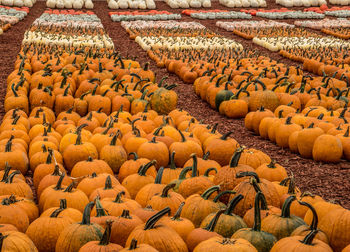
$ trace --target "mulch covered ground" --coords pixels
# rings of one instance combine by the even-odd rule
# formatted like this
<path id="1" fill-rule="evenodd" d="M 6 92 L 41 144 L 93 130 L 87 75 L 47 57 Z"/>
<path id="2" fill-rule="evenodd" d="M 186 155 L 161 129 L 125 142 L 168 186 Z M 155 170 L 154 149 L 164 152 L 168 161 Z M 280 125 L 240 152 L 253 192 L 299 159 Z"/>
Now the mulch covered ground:
<path id="1" fill-rule="evenodd" d="M 177 83 L 178 87 L 174 90 L 178 93 L 179 99 L 179 107 L 189 111 L 192 115 L 206 123 L 213 124 L 217 122 L 220 124 L 219 130 L 222 132 L 233 131 L 233 137 L 243 145 L 261 150 L 267 153 L 280 164 L 284 166 L 294 174 L 298 186 L 304 191 L 309 191 L 320 195 L 326 199 L 335 201 L 341 204 L 345 207 L 350 208 L 350 163 L 344 161 L 338 164 L 325 164 L 311 160 L 302 158 L 298 155 L 292 153 L 287 149 L 282 149 L 274 144 L 255 135 L 245 129 L 243 120 L 233 120 L 220 115 L 214 110 L 209 107 L 206 102 L 200 100 L 194 93 L 191 85 L 184 84 L 178 77 L 172 74 L 168 74 L 166 70 L 157 68 L 151 61 L 151 69 L 155 71 L 159 79 L 165 75 L 169 76 L 168 83 Z M 29 15 L 24 20 L 13 27 L 7 32 L 0 36 L 0 83 L 2 88 L 0 90 L 0 108 L 1 116 L 3 113 L 3 101 L 6 90 L 6 79 L 8 74 L 13 70 L 13 66 L 15 59 L 20 47 L 24 32 L 30 25 L 45 9 L 45 2 L 38 2 L 31 10 Z M 108 10 L 106 2 L 95 2 L 95 12 L 101 20 L 108 33 L 114 41 L 116 49 L 124 56 L 134 57 L 143 64 L 150 61 L 146 54 L 128 35 L 118 22 L 113 22 L 108 15 Z M 248 48 L 254 49 L 258 49 L 264 54 L 269 56 L 274 59 L 279 60 L 286 64 L 291 64 L 295 65 L 296 63 L 282 57 L 276 53 L 272 53 L 267 50 L 255 45 L 250 41 L 245 40 L 229 32 L 227 32 L 215 26 L 216 20 L 194 20 L 201 23 L 220 34 L 238 41 Z M 164 2 L 156 2 L 157 9 L 166 10 L 176 13 L 180 13 L 182 11 L 170 9 Z M 281 8 L 281 6 L 274 4 L 275 0 L 269 0 L 269 9 L 274 8 Z M 213 1 L 212 8 L 223 9 L 228 9 Z M 193 21 L 194 19 L 184 15 L 182 21 Z M 290 23 L 294 20 L 284 20 Z"/>

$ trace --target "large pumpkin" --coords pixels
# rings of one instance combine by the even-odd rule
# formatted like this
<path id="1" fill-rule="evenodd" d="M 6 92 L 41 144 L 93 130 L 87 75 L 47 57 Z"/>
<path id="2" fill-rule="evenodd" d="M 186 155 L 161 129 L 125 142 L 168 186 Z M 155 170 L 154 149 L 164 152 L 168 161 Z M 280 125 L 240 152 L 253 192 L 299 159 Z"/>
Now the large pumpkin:
<path id="1" fill-rule="evenodd" d="M 231 252 L 238 252 L 236 251 L 245 252 L 258 252 L 258 250 L 250 243 L 246 240 L 242 239 L 230 239 L 218 237 L 213 237 L 209 239 L 198 244 L 193 251 L 194 252 L 216 252 L 220 251 Z"/>
<path id="2" fill-rule="evenodd" d="M 103 229 L 99 224 L 90 223 L 90 215 L 91 209 L 95 203 L 91 202 L 87 204 L 84 210 L 82 222 L 72 224 L 67 227 L 63 230 L 58 238 L 56 245 L 56 252 L 75 252 L 79 250 L 83 246 L 90 241 L 100 240 L 103 234 Z"/>
<path id="3" fill-rule="evenodd" d="M 162 252 L 172 251 L 177 252 L 186 252 L 188 251 L 187 247 L 185 243 L 179 235 L 172 229 L 162 224 L 158 224 L 159 219 L 170 212 L 170 208 L 165 208 L 153 216 L 147 221 L 145 225 L 143 224 L 136 227 L 130 234 L 126 243 L 126 247 L 130 246 L 133 239 L 135 239 L 141 243 L 145 243 L 150 245 L 159 251 Z"/>

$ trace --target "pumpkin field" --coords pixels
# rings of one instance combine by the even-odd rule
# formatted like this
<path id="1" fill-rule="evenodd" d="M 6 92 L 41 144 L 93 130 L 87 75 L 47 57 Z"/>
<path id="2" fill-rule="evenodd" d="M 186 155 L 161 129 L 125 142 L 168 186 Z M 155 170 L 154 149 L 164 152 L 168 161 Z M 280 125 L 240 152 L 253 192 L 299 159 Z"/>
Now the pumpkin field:
<path id="1" fill-rule="evenodd" d="M 251 252 L 304 252 L 350 252 L 350 0 L 105 0 L 101 1 L 87 0 L 0 0 L 0 252 L 85 252 L 89 251 L 188 252 L 234 251 Z"/>

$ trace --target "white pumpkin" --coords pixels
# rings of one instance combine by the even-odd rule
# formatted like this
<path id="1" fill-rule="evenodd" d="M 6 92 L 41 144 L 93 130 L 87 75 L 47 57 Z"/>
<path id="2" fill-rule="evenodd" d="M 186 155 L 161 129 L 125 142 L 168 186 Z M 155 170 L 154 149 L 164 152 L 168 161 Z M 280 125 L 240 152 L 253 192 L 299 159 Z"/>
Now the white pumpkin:
<path id="1" fill-rule="evenodd" d="M 46 5 L 48 8 L 52 8 L 52 9 L 56 7 L 56 1 L 54 0 L 47 0 Z"/>
<path id="2" fill-rule="evenodd" d="M 257 0 L 250 0 L 250 7 L 256 8 L 259 7 L 259 4 Z"/>
<path id="3" fill-rule="evenodd" d="M 234 0 L 235 7 L 239 8 L 242 7 L 243 7 L 242 0 Z"/>
<path id="4" fill-rule="evenodd" d="M 23 2 L 24 6 L 29 8 L 33 7 L 33 4 L 31 0 L 24 0 Z"/>
<path id="5" fill-rule="evenodd" d="M 23 1 L 21 0 L 14 0 L 13 3 L 14 6 L 19 7 L 23 7 Z"/>
<path id="6" fill-rule="evenodd" d="M 155 0 L 146 0 L 146 3 L 147 9 L 156 9 L 156 5 L 154 1 Z"/>
<path id="7" fill-rule="evenodd" d="M 250 7 L 250 4 L 249 0 L 242 0 L 242 6 L 246 8 L 246 7 Z"/>
<path id="8" fill-rule="evenodd" d="M 114 0 L 110 0 L 108 4 L 108 7 L 111 9 L 119 9 L 119 4 Z"/>
<path id="9" fill-rule="evenodd" d="M 94 6 L 92 1 L 90 0 L 86 0 L 85 3 L 85 8 L 89 9 L 93 9 Z"/>
<path id="10" fill-rule="evenodd" d="M 76 9 L 82 9 L 84 3 L 82 2 L 84 1 L 79 0 L 75 0 L 73 3 L 73 8 Z"/>
<path id="11" fill-rule="evenodd" d="M 66 9 L 70 9 L 73 8 L 73 5 L 71 0 L 64 0 L 64 6 Z"/>
<path id="12" fill-rule="evenodd" d="M 61 9 L 64 8 L 64 1 L 62 0 L 58 0 L 56 3 L 56 7 Z"/>
<path id="13" fill-rule="evenodd" d="M 127 9 L 129 6 L 127 1 L 125 0 L 119 0 L 118 2 L 119 8 L 123 9 Z"/>
<path id="14" fill-rule="evenodd" d="M 138 9 L 146 9 L 147 7 L 145 2 L 144 1 L 140 1 L 138 4 Z"/>
<path id="15" fill-rule="evenodd" d="M 189 4 L 191 6 L 189 7 L 196 8 L 200 8 L 201 6 L 201 2 L 198 0 L 191 0 Z"/>
<path id="16" fill-rule="evenodd" d="M 211 6 L 211 1 L 209 0 L 205 0 L 202 2 L 202 6 L 206 8 L 210 8 Z"/>
<path id="17" fill-rule="evenodd" d="M 184 0 L 180 0 L 178 4 L 179 7 L 182 8 L 189 8 L 189 3 L 188 2 Z"/>
<path id="18" fill-rule="evenodd" d="M 8 6 L 13 6 L 13 0 L 2 0 L 2 4 Z"/>

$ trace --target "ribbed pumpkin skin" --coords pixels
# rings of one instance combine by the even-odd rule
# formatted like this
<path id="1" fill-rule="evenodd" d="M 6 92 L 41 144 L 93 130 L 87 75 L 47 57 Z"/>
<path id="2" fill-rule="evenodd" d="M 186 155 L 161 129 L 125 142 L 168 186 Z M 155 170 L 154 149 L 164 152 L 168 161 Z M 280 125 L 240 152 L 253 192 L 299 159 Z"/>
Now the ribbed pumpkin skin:
<path id="1" fill-rule="evenodd" d="M 158 252 L 158 250 L 157 250 L 151 246 L 147 244 L 141 244 L 137 245 L 137 248 L 133 249 L 131 249 L 131 250 L 127 247 L 119 251 L 120 252 L 128 252 L 132 251 L 137 252 Z"/>
<path id="2" fill-rule="evenodd" d="M 65 218 L 63 217 L 67 217 L 71 218 L 74 222 L 78 222 L 81 221 L 82 217 L 82 213 L 78 210 L 73 208 L 67 208 L 58 214 L 58 217 Z M 58 209 L 57 207 L 53 207 L 46 210 L 40 215 L 40 217 L 49 216 L 56 210 Z"/>
<path id="3" fill-rule="evenodd" d="M 301 236 L 294 236 L 292 237 L 287 237 L 282 239 L 275 244 L 272 248 L 270 252 L 296 252 L 300 251 L 305 252 L 332 252 L 333 250 L 325 243 L 319 240 L 315 239 L 313 240 L 312 245 L 306 245 L 301 242 L 299 242 L 305 238 Z"/>
<path id="4" fill-rule="evenodd" d="M 204 241 L 197 245 L 193 252 L 217 252 L 221 251 L 230 252 L 257 252 L 256 248 L 251 244 L 247 241 L 243 239 L 225 239 L 218 237 L 214 237 L 205 241 Z"/>
<path id="5" fill-rule="evenodd" d="M 100 240 L 102 236 L 103 232 L 103 228 L 97 224 L 83 225 L 79 223 L 74 223 L 69 226 L 62 231 L 57 241 L 56 246 L 56 252 L 74 252 L 79 251 L 79 249 L 89 241 L 93 241 Z"/>
<path id="6" fill-rule="evenodd" d="M 126 247 L 129 247 L 131 242 L 133 238 L 137 240 L 140 244 L 144 243 L 148 244 L 156 249 L 160 252 L 170 252 L 168 251 L 177 252 L 188 252 L 187 246 L 180 236 L 172 229 L 164 225 L 160 224 L 156 224 L 154 228 L 148 230 L 144 230 L 144 225 L 142 224 L 134 229 L 130 235 L 126 243 Z"/>
<path id="7" fill-rule="evenodd" d="M 3 236 L 7 236 L 3 241 L 1 249 L 1 251 L 6 252 L 38 252 L 38 250 L 28 236 L 20 232 L 13 231 L 9 231 L 7 232 L 3 232 L 2 234 Z"/>
<path id="8" fill-rule="evenodd" d="M 259 249 L 259 252 L 269 252 L 269 251 L 272 246 L 276 241 L 276 238 L 272 235 L 268 233 L 264 232 L 264 233 L 257 231 L 253 231 L 252 229 L 248 228 L 244 228 L 239 230 L 231 237 L 234 239 L 238 239 L 240 238 L 251 242 L 255 247 Z M 267 237 L 269 237 L 268 241 Z"/>
<path id="9" fill-rule="evenodd" d="M 15 204 L 11 204 L 9 205 L 0 205 L 0 223 L 7 224 L 11 224 L 15 226 L 20 232 L 25 232 L 29 225 L 29 220 L 28 216 L 24 210 L 18 206 L 14 205 Z"/>
<path id="10" fill-rule="evenodd" d="M 278 215 L 273 214 L 269 216 L 262 220 L 262 226 L 261 230 L 272 234 L 279 240 L 290 235 L 296 228 L 302 225 L 305 225 L 305 222 L 300 218 L 295 216 L 291 216 L 291 218 L 284 218 Z"/>
<path id="11" fill-rule="evenodd" d="M 230 215 L 222 214 L 219 218 L 214 230 L 217 233 L 221 235 L 226 238 L 230 238 L 237 230 L 248 227 L 241 217 L 234 215 L 235 216 Z M 215 216 L 215 213 L 211 213 L 203 220 L 200 226 L 201 228 L 205 228 Z"/>
<path id="12" fill-rule="evenodd" d="M 330 245 L 335 252 L 340 252 L 344 248 L 350 243 L 350 211 L 342 208 L 340 209 L 336 209 L 330 212 L 322 218 L 319 224 L 319 228 L 327 234 L 329 241 Z"/>
<path id="13" fill-rule="evenodd" d="M 117 252 L 122 250 L 123 248 L 123 247 L 117 244 L 110 243 L 107 245 L 99 245 L 100 242 L 98 241 L 91 241 L 89 242 L 79 249 L 79 252 Z"/>
<path id="14" fill-rule="evenodd" d="M 71 218 L 66 217 L 60 218 L 44 217 L 40 217 L 30 224 L 26 232 L 26 234 L 34 243 L 40 252 L 55 252 L 56 243 L 62 231 L 67 227 L 74 222 Z"/>

